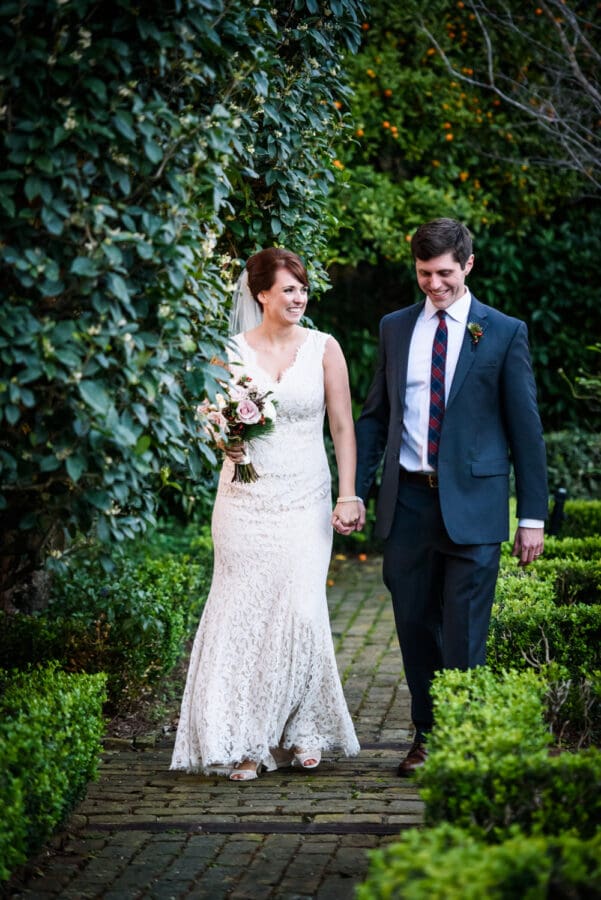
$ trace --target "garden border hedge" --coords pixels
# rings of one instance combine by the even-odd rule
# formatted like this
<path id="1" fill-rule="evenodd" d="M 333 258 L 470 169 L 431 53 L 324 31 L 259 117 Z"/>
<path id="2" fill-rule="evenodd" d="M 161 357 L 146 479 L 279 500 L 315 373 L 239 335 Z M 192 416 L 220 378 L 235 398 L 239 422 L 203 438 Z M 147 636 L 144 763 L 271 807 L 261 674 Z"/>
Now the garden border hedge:
<path id="1" fill-rule="evenodd" d="M 0 880 L 7 880 L 12 872 L 40 848 L 83 795 L 89 781 L 95 778 L 104 727 L 102 708 L 105 698 L 106 677 L 102 674 L 67 674 L 54 664 L 46 668 L 17 673 L 0 670 L 0 804 L 3 820 L 0 836 Z"/>
<path id="2" fill-rule="evenodd" d="M 601 832 L 584 841 L 571 833 L 556 836 L 528 835 L 514 829 L 506 840 L 496 845 L 489 845 L 464 830 L 445 823 L 424 831 L 412 830 L 405 832 L 396 844 L 370 852 L 369 878 L 357 889 L 357 900 L 392 900 L 401 897 L 412 900 L 505 900 L 509 898 L 598 897 L 593 888 L 601 884 Z"/>
<path id="3" fill-rule="evenodd" d="M 505 839 L 511 826 L 518 826 L 532 833 L 557 834 L 572 829 L 582 837 L 590 837 L 601 824 L 601 751 L 592 747 L 576 754 L 565 752 L 553 757 L 549 753 L 550 736 L 545 721 L 545 700 L 547 685 L 544 677 L 530 670 L 519 672 L 509 670 L 497 674 L 484 667 L 466 671 L 448 670 L 438 674 L 433 687 L 436 726 L 429 737 L 429 759 L 416 775 L 425 808 L 425 825 L 435 825 L 443 821 L 451 822 L 493 842 Z"/>

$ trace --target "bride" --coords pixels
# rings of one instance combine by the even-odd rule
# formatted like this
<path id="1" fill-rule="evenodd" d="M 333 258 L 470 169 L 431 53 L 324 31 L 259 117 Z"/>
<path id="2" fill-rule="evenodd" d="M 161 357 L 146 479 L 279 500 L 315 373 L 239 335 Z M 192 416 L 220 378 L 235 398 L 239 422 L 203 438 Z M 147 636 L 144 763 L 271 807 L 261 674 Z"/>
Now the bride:
<path id="1" fill-rule="evenodd" d="M 355 445 L 347 367 L 339 345 L 332 336 L 299 325 L 307 304 L 308 278 L 300 257 L 282 248 L 267 248 L 249 258 L 234 299 L 228 367 L 235 376 L 245 373 L 278 404 L 274 431 L 237 451 L 229 450 L 223 464 L 212 519 L 214 551 L 213 581 L 191 654 L 171 768 L 225 774 L 237 782 L 255 779 L 259 771 L 293 763 L 309 770 L 317 766 L 325 749 L 354 755 L 360 751 L 338 674 L 330 630 L 325 588 L 332 543 L 332 526 L 343 535 L 356 529 L 360 513 L 358 498 L 354 497 Z M 337 457 L 339 498 L 331 512 L 331 482 L 323 438 L 325 410 Z M 255 483 L 232 481 L 235 463 L 243 460 L 244 449 L 251 458 L 259 477 Z"/>

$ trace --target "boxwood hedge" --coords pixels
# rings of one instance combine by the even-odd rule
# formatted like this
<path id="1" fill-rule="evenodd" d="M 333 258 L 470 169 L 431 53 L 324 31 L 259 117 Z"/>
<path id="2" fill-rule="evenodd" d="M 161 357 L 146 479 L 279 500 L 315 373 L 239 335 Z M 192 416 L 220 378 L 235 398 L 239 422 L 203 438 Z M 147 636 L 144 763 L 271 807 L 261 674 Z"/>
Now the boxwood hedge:
<path id="1" fill-rule="evenodd" d="M 70 675 L 52 665 L 46 668 L 20 673 L 0 671 L 0 807 L 2 811 L 2 828 L 0 832 L 0 879 L 6 880 L 15 868 L 36 852 L 82 796 L 89 780 L 95 778 L 104 724 L 102 710 L 105 694 L 105 675 Z"/>
<path id="2" fill-rule="evenodd" d="M 583 841 L 571 832 L 559 836 L 527 835 L 515 829 L 504 842 L 491 846 L 463 830 L 448 824 L 424 831 L 411 830 L 403 835 L 398 843 L 370 853 L 370 865 L 367 880 L 357 890 L 357 900 L 389 900 L 402 897 L 407 900 L 515 900 L 522 897 L 531 900 L 547 900 L 551 898 L 595 898 L 600 896 L 601 875 L 601 832 Z"/>
<path id="3" fill-rule="evenodd" d="M 153 557 L 142 554 L 138 557 L 116 557 L 114 569 L 107 573 L 97 558 L 82 559 L 64 574 L 56 575 L 52 589 L 51 602 L 43 614 L 2 616 L 0 623 L 0 666 L 7 668 L 56 660 L 68 671 L 106 672 L 108 677 L 108 696 L 113 708 L 122 708 L 171 670 L 183 652 L 186 637 L 196 626 L 208 588 L 209 572 L 205 562 L 193 560 L 189 556 L 164 553 Z"/>
<path id="4" fill-rule="evenodd" d="M 550 735 L 545 722 L 545 699 L 547 687 L 544 677 L 530 670 L 522 672 L 506 671 L 498 674 L 482 667 L 466 672 L 448 670 L 439 674 L 433 686 L 436 725 L 429 739 L 430 754 L 427 763 L 418 773 L 427 825 L 435 825 L 447 821 L 494 841 L 504 840 L 513 825 L 534 833 L 555 834 L 574 829 L 581 837 L 590 837 L 601 824 L 601 752 L 594 747 L 576 754 L 565 752 L 555 756 L 549 754 Z"/>

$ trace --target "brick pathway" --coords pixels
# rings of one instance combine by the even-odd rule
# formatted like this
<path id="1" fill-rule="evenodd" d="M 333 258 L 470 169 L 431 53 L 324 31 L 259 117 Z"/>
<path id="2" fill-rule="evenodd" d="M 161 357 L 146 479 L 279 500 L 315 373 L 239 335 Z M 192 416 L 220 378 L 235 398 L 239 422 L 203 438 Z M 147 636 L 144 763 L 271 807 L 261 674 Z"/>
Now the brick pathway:
<path id="1" fill-rule="evenodd" d="M 13 897 L 88 900 L 129 900 L 135 898 L 218 900 L 248 900 L 274 898 L 281 900 L 350 900 L 367 870 L 366 850 L 392 841 L 400 829 L 421 824 L 422 805 L 411 783 L 398 779 L 394 771 L 400 754 L 410 738 L 409 701 L 406 685 L 401 679 L 401 663 L 388 595 L 380 580 L 380 561 L 336 560 L 332 564 L 329 596 L 331 619 L 340 670 L 362 748 L 360 756 L 352 760 L 328 757 L 314 774 L 283 769 L 246 784 L 234 784 L 225 779 L 168 772 L 173 737 L 165 737 L 147 748 L 106 749 L 99 781 L 90 786 L 86 799 L 77 809 L 57 850 L 38 860 L 34 875 Z"/>

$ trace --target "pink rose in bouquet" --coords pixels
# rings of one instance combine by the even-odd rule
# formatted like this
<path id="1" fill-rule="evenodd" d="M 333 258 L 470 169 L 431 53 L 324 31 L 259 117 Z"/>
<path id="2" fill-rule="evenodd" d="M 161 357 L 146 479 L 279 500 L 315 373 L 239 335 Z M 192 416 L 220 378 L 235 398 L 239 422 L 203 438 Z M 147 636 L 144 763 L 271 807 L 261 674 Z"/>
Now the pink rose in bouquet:
<path id="1" fill-rule="evenodd" d="M 247 425 L 252 425 L 259 422 L 262 414 L 258 406 L 253 400 L 246 398 L 238 403 L 237 408 L 237 414 L 239 421 Z"/>
<path id="2" fill-rule="evenodd" d="M 269 399 L 272 392 L 261 392 L 248 375 L 242 375 L 225 386 L 226 395 L 218 394 L 215 403 L 206 400 L 197 407 L 197 416 L 205 433 L 218 448 L 233 448 L 241 445 L 248 440 L 268 434 L 274 427 L 276 416 L 275 403 Z M 254 482 L 259 477 L 249 457 L 244 462 L 235 464 L 233 480 L 246 483 Z"/>

